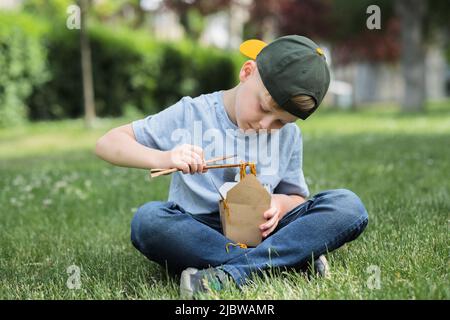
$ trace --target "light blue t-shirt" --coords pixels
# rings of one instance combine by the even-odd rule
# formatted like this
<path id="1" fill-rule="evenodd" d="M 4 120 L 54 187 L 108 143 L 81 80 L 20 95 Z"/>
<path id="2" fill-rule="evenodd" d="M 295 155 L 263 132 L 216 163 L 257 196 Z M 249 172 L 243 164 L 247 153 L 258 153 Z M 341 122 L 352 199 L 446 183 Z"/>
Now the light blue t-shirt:
<path id="1" fill-rule="evenodd" d="M 177 146 L 184 143 L 196 145 L 203 149 L 205 160 L 225 155 L 237 155 L 237 158 L 220 161 L 213 164 L 234 163 L 241 161 L 252 161 L 256 163 L 257 177 L 269 192 L 281 194 L 295 194 L 305 197 L 309 197 L 309 191 L 305 181 L 302 169 L 302 137 L 299 127 L 294 123 L 288 123 L 280 129 L 267 132 L 244 131 L 232 122 L 226 112 L 223 102 L 223 91 L 217 91 L 212 93 L 201 95 L 195 98 L 184 97 L 173 105 L 158 113 L 133 122 L 132 125 L 136 138 L 139 143 L 148 147 L 164 151 L 171 150 Z M 172 174 L 168 200 L 176 203 L 192 214 L 203 214 L 219 212 L 218 203 L 220 196 L 212 183 L 211 178 L 218 188 L 226 182 L 234 182 L 239 180 L 239 168 L 222 168 L 220 169 L 211 169 L 202 174 L 184 174 L 180 171 Z"/>

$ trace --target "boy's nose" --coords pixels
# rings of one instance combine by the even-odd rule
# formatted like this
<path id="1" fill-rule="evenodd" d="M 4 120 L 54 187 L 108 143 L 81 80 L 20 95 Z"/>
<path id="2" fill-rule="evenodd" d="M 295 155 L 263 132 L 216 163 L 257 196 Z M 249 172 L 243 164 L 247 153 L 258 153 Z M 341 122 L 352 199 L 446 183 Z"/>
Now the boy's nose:
<path id="1" fill-rule="evenodd" d="M 265 130 L 278 129 L 282 127 L 282 126 L 281 122 L 276 119 L 266 119 L 268 118 L 261 120 L 259 123 L 259 129 L 267 129 Z"/>

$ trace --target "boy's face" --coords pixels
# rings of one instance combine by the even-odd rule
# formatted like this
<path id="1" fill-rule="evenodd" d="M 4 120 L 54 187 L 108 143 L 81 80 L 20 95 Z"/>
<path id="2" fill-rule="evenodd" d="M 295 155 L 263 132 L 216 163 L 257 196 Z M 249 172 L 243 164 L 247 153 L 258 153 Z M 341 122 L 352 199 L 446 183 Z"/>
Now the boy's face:
<path id="1" fill-rule="evenodd" d="M 295 122 L 298 118 L 283 109 L 271 107 L 271 97 L 264 85 L 260 77 L 255 60 L 248 60 L 242 67 L 239 76 L 241 82 L 236 93 L 235 110 L 236 119 L 238 127 L 244 130 L 253 129 L 257 131 L 261 129 L 278 129 L 290 122 Z"/>

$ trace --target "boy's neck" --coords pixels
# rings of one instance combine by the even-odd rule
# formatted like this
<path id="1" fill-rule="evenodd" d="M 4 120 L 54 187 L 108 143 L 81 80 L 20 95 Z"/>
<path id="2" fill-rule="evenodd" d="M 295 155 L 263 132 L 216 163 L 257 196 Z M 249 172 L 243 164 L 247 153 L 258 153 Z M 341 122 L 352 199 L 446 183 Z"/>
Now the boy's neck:
<path id="1" fill-rule="evenodd" d="M 235 103 L 237 87 L 228 90 L 224 90 L 223 93 L 223 101 L 225 109 L 226 113 L 227 111 L 228 116 L 233 123 L 237 125 L 235 109 Z"/>

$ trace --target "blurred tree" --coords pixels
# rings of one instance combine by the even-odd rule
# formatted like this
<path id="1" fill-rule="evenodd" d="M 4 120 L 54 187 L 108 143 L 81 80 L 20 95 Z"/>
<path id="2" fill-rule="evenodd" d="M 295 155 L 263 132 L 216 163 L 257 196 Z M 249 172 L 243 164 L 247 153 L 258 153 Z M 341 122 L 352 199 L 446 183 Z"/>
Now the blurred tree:
<path id="1" fill-rule="evenodd" d="M 401 46 L 402 52 L 401 63 L 403 76 L 405 85 L 402 101 L 402 109 L 405 111 L 422 111 L 424 107 L 426 95 L 425 88 L 425 76 L 426 72 L 425 65 L 425 54 L 424 31 L 424 20 L 427 8 L 427 2 L 422 0 L 398 0 L 396 3 L 396 9 L 400 18 L 402 31 L 401 34 Z"/>
<path id="2" fill-rule="evenodd" d="M 450 12 L 450 1 L 446 0 L 425 1 L 421 0 L 361 0 L 357 1 L 339 0 L 268 0 L 266 1 L 255 1 L 250 9 L 251 17 L 245 28 L 245 38 L 257 38 L 270 40 L 266 29 L 267 21 L 276 22 L 272 28 L 276 36 L 288 34 L 299 34 L 307 36 L 319 41 L 327 42 L 332 48 L 334 62 L 338 64 L 344 64 L 358 60 L 374 62 L 393 62 L 400 61 L 403 67 L 403 73 L 406 89 L 402 105 L 404 110 L 423 110 L 425 95 L 424 64 L 426 43 L 435 41 L 435 32 L 443 34 L 439 39 L 445 39 L 445 48 L 450 52 L 448 43 Z M 369 16 L 366 11 L 370 5 L 377 5 L 381 12 L 381 29 L 370 30 L 365 24 Z"/>
<path id="3" fill-rule="evenodd" d="M 427 72 L 425 64 L 426 46 L 433 42 L 445 40 L 440 46 L 448 51 L 449 43 L 448 43 L 450 12 L 450 2 L 446 0 L 422 1 L 424 0 L 396 0 L 395 5 L 396 14 L 399 16 L 401 23 L 401 58 L 402 71 L 405 84 L 404 94 L 402 100 L 402 109 L 407 112 L 412 111 L 424 111 L 425 107 L 426 93 L 426 74 Z"/>
<path id="4" fill-rule="evenodd" d="M 91 60 L 91 53 L 89 41 L 88 37 L 87 22 L 87 13 L 89 9 L 89 0 L 79 0 L 79 5 L 81 9 L 81 17 L 80 40 L 81 62 L 82 72 L 84 111 L 85 124 L 89 128 L 93 127 L 93 124 L 95 120 L 95 114 L 94 91 Z"/>
<path id="5" fill-rule="evenodd" d="M 280 1 L 274 0 L 268 0 L 264 1 L 253 1 L 249 9 L 250 14 L 250 18 L 245 25 L 243 38 L 246 39 L 254 38 L 263 40 L 269 42 L 275 38 L 279 34 L 286 34 L 280 31 L 281 30 L 284 18 L 281 13 L 283 6 L 288 5 L 284 0 Z"/>
<path id="6" fill-rule="evenodd" d="M 253 1 L 250 10 L 250 19 L 247 24 L 245 38 L 256 38 L 271 41 L 280 34 L 300 34 L 314 38 L 328 38 L 331 27 L 330 23 L 331 5 L 331 1 L 325 0 L 268 0 L 266 1 Z"/>
<path id="7" fill-rule="evenodd" d="M 227 9 L 228 9 L 233 0 L 164 0 L 167 6 L 178 14 L 180 23 L 183 27 L 188 37 L 193 40 L 198 40 L 205 26 L 204 20 L 204 16 Z"/>
<path id="8" fill-rule="evenodd" d="M 137 28 L 142 27 L 145 21 L 145 11 L 141 4 L 141 0 L 119 0 L 111 1 L 103 0 L 101 1 L 95 1 L 92 6 L 93 15 L 97 17 L 101 22 L 106 22 L 110 21 L 116 23 L 120 22 L 132 28 Z"/>
<path id="9" fill-rule="evenodd" d="M 28 0 L 23 2 L 23 9 L 33 14 L 36 14 L 47 18 L 51 18 L 53 20 L 57 19 L 59 24 L 60 19 L 66 19 L 66 11 L 69 6 L 74 2 L 70 0 Z"/>
<path id="10" fill-rule="evenodd" d="M 301 34 L 322 41 L 328 42 L 333 48 L 333 58 L 336 63 L 343 64 L 356 60 L 377 61 L 394 61 L 399 58 L 398 32 L 398 19 L 393 15 L 392 0 L 362 0 L 358 1 L 338 0 L 282 0 L 277 2 L 279 9 L 278 13 L 279 29 L 280 34 Z M 381 20 L 382 28 L 378 30 L 369 30 L 366 26 L 367 15 L 366 10 L 369 5 L 377 5 L 381 10 Z"/>
<path id="11" fill-rule="evenodd" d="M 327 42 L 333 46 L 333 57 L 337 63 L 347 63 L 356 59 L 375 61 L 396 60 L 399 56 L 399 46 L 397 42 L 398 32 L 398 24 L 392 16 L 392 5 L 390 0 L 361 0 L 357 2 L 345 0 L 268 0 L 266 1 L 255 1 L 250 9 L 251 17 L 247 24 L 245 38 L 257 38 L 271 40 L 271 33 L 275 33 L 275 37 L 281 34 L 300 34 L 321 41 Z M 366 28 L 366 20 L 368 16 L 366 12 L 367 7 L 372 4 L 378 5 L 382 12 L 382 25 L 386 27 L 381 30 L 370 30 Z M 267 30 L 267 26 L 271 27 L 273 31 Z M 269 21 L 276 23 L 273 27 Z"/>
<path id="12" fill-rule="evenodd" d="M 450 1 L 446 0 L 435 0 L 431 1 L 428 1 L 428 8 L 427 13 L 424 18 L 425 23 L 424 24 L 425 38 L 434 40 L 434 35 L 437 33 L 442 33 L 444 37 L 442 38 L 447 50 L 449 44 L 450 23 L 449 25 L 450 18 Z"/>

